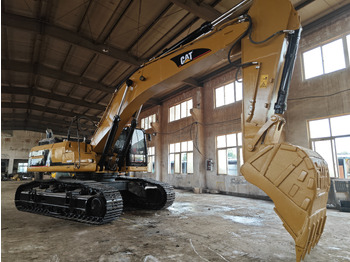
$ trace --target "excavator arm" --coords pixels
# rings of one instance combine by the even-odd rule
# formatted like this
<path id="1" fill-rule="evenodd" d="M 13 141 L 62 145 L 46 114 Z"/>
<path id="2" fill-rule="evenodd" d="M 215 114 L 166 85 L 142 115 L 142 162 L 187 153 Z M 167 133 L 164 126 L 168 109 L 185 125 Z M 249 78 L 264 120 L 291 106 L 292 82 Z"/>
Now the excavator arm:
<path id="1" fill-rule="evenodd" d="M 299 41 L 301 30 L 298 14 L 287 1 L 255 1 L 265 3 L 261 5 L 253 5 L 249 12 L 252 24 L 252 30 L 242 41 L 242 63 L 251 65 L 243 68 L 243 108 L 242 119 L 244 164 L 241 168 L 241 172 L 248 181 L 262 189 L 275 202 L 275 210 L 289 233 L 295 240 L 297 261 L 303 259 L 306 253 L 317 244 L 325 226 L 326 216 L 326 206 L 330 181 L 327 165 L 320 155 L 313 151 L 283 142 L 282 135 L 283 127 L 286 122 L 283 115 L 287 107 L 287 97 Z M 266 18 L 272 10 L 278 10 L 278 23 Z"/>

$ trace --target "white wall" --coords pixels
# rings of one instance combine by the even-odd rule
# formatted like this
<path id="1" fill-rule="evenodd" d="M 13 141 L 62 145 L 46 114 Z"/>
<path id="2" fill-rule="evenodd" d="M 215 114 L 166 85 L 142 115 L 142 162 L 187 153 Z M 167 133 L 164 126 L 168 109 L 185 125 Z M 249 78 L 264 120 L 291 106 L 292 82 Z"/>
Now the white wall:
<path id="1" fill-rule="evenodd" d="M 29 131 L 19 131 L 16 130 L 12 131 L 1 131 L 1 159 L 9 159 L 8 174 L 12 174 L 14 166 L 13 165 L 15 159 L 28 159 L 29 152 L 32 147 L 38 145 L 38 141 L 46 137 L 46 133 L 41 133 Z"/>

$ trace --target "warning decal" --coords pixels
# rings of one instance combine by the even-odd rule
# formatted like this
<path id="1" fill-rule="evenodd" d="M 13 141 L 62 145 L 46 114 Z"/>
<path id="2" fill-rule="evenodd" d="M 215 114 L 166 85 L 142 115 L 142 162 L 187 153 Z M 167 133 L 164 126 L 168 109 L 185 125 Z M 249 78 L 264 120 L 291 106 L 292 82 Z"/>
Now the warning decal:
<path id="1" fill-rule="evenodd" d="M 267 88 L 268 82 L 268 75 L 262 75 L 261 78 L 260 83 L 259 87 L 260 85 L 260 88 Z"/>

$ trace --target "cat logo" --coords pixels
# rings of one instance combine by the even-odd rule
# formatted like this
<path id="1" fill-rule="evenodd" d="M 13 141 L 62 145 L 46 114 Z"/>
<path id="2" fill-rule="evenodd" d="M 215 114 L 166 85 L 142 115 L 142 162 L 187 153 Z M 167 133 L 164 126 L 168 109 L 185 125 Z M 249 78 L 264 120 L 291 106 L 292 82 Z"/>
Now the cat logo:
<path id="1" fill-rule="evenodd" d="M 183 65 L 191 61 L 192 61 L 192 56 L 193 50 L 183 56 L 181 56 L 180 61 L 181 65 Z"/>
<path id="2" fill-rule="evenodd" d="M 198 48 L 200 49 L 195 49 L 178 55 L 170 59 L 179 67 L 181 67 L 202 56 L 210 52 L 212 50 L 204 48 Z"/>

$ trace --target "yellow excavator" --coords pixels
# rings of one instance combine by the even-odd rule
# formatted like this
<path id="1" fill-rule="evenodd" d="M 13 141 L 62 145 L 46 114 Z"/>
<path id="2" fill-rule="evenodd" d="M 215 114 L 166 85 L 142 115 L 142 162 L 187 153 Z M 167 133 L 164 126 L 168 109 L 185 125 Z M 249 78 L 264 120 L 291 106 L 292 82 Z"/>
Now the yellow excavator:
<path id="1" fill-rule="evenodd" d="M 243 75 L 243 105 L 242 122 L 244 163 L 241 168 L 241 172 L 248 181 L 262 189 L 274 202 L 276 211 L 286 229 L 295 240 L 296 260 L 300 261 L 319 240 L 326 222 L 326 205 L 330 183 L 327 165 L 320 155 L 311 150 L 283 142 L 282 130 L 285 123 L 284 115 L 287 98 L 301 33 L 300 19 L 289 0 L 254 0 L 245 14 L 233 19 L 229 18 L 249 0 L 242 2 L 212 22 L 208 22 L 158 56 L 153 58 L 133 72 L 116 90 L 91 139 L 70 136 L 69 132 L 65 139 L 54 137 L 50 134 L 30 151 L 28 172 L 55 174 L 56 179 L 38 180 L 18 186 L 15 197 L 15 203 L 18 210 L 25 211 L 93 224 L 103 224 L 114 220 L 121 215 L 123 208 L 135 208 L 160 209 L 168 207 L 173 203 L 175 196 L 173 188 L 168 184 L 149 179 L 136 178 L 124 175 L 130 172 L 145 171 L 147 166 L 147 151 L 144 131 L 137 128 L 137 121 L 143 104 L 152 97 L 176 90 L 184 79 L 205 74 L 216 68 L 229 64 Z M 66 175 L 75 178 L 66 179 Z"/>

